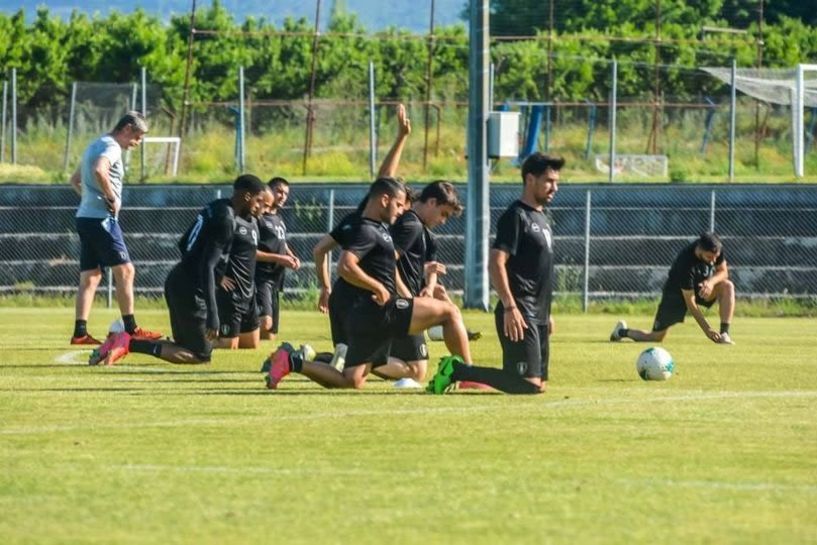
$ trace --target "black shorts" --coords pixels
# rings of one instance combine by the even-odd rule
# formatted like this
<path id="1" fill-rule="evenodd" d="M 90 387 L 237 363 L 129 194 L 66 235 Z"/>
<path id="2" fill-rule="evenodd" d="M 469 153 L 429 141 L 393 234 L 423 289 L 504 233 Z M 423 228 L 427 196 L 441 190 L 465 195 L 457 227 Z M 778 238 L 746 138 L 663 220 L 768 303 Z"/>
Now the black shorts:
<path id="1" fill-rule="evenodd" d="M 218 287 L 216 291 L 216 298 L 220 323 L 219 338 L 234 338 L 243 333 L 248 333 L 258 329 L 260 324 L 255 297 L 244 298 L 234 290 L 229 292 Z"/>
<path id="2" fill-rule="evenodd" d="M 191 288 L 191 283 L 178 265 L 170 271 L 165 283 L 165 297 L 169 310 L 172 333 L 175 343 L 189 350 L 202 362 L 209 362 L 212 354 L 212 344 L 207 338 L 207 310 L 205 300 Z"/>
<path id="3" fill-rule="evenodd" d="M 77 217 L 75 221 L 80 241 L 80 271 L 87 271 L 99 268 L 111 267 L 125 264 L 130 262 L 130 258 L 118 220 L 112 217 L 102 218 L 95 218 Z"/>
<path id="4" fill-rule="evenodd" d="M 407 335 L 403 337 L 393 339 L 391 346 L 390 356 L 397 358 L 405 362 L 419 361 L 428 360 L 428 348 L 426 343 L 424 333 L 417 335 Z"/>
<path id="5" fill-rule="evenodd" d="M 348 324 L 349 339 L 345 366 L 350 367 L 370 363 L 375 366 L 387 363 L 391 350 L 392 339 L 406 336 L 410 326 L 413 309 L 413 300 L 393 297 L 382 307 L 362 296 L 349 311 Z"/>
<path id="6" fill-rule="evenodd" d="M 524 330 L 523 340 L 515 342 L 510 340 L 504 333 L 504 310 L 502 306 L 498 306 L 495 312 L 495 325 L 501 343 L 503 354 L 503 370 L 527 378 L 540 378 L 548 381 L 549 355 L 549 345 L 548 324 L 534 323 L 525 317 L 528 328 Z"/>
<path id="7" fill-rule="evenodd" d="M 328 307 L 330 322 L 331 333 L 333 345 L 344 344 L 348 344 L 349 340 L 349 336 L 347 324 L 347 319 L 354 301 L 348 294 L 346 288 L 340 288 L 332 291 L 329 296 Z"/>
<path id="8" fill-rule="evenodd" d="M 272 324 L 269 330 L 270 333 L 277 334 L 279 330 L 280 310 L 280 293 L 277 281 L 267 280 L 259 280 L 256 285 L 256 303 L 259 316 L 270 316 L 272 319 Z"/>
<path id="9" fill-rule="evenodd" d="M 667 330 L 670 326 L 679 323 L 683 323 L 687 312 L 686 304 L 681 296 L 669 295 L 665 293 L 663 295 L 656 314 L 652 330 L 657 331 Z M 715 303 L 715 299 L 707 301 L 696 295 L 695 299 L 697 304 L 702 307 L 709 308 Z"/>

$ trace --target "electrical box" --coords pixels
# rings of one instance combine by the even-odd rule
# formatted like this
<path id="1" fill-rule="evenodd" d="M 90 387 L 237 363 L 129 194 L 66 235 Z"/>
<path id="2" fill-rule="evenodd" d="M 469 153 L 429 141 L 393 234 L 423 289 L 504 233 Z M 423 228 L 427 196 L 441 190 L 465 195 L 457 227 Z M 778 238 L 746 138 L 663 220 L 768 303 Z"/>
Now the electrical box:
<path id="1" fill-rule="evenodd" d="M 488 135 L 487 154 L 489 158 L 517 157 L 519 152 L 519 136 L 520 112 L 497 111 L 489 113 L 488 124 Z"/>

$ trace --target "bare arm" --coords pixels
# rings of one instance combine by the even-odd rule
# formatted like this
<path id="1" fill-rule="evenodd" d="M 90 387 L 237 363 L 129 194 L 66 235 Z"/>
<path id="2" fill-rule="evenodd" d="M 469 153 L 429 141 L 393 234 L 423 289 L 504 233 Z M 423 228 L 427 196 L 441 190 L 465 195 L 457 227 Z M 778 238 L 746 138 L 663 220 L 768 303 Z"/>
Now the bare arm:
<path id="1" fill-rule="evenodd" d="M 326 233 L 316 245 L 313 250 L 313 255 L 316 273 L 320 290 L 318 305 L 319 310 L 324 313 L 328 313 L 328 299 L 331 291 L 328 254 L 335 248 L 339 246 L 336 240 Z"/>
<path id="2" fill-rule="evenodd" d="M 681 292 L 687 308 L 707 337 L 714 342 L 718 342 L 720 335 L 718 332 L 711 328 L 704 316 L 695 300 L 695 292 L 692 290 L 681 290 Z"/>
<path id="3" fill-rule="evenodd" d="M 100 188 L 108 206 L 110 212 L 114 214 L 118 212 L 121 203 L 117 202 L 116 196 L 111 186 L 109 174 L 111 165 L 109 160 L 102 155 L 95 163 L 93 171 L 94 176 Z"/>
<path id="4" fill-rule="evenodd" d="M 80 196 L 82 195 L 81 177 L 81 173 L 79 168 L 70 176 L 69 182 L 74 191 Z"/>
<path id="5" fill-rule="evenodd" d="M 411 125 L 410 120 L 407 116 L 405 106 L 401 104 L 397 106 L 398 128 L 398 135 L 396 140 L 384 159 L 378 172 L 378 177 L 394 177 L 397 170 L 405 143 L 411 131 Z"/>
<path id="6" fill-rule="evenodd" d="M 524 329 L 527 329 L 527 325 L 518 307 L 511 291 L 507 274 L 506 267 L 507 261 L 510 256 L 507 252 L 492 248 L 489 259 L 489 275 L 493 286 L 497 293 L 504 308 L 504 334 L 513 341 L 521 341 L 524 337 Z"/>
<path id="7" fill-rule="evenodd" d="M 359 266 L 359 258 L 354 253 L 344 250 L 341 254 L 338 264 L 338 273 L 343 279 L 353 285 L 370 291 L 374 294 L 373 298 L 378 304 L 382 305 L 386 303 L 390 297 L 390 294 L 383 284 L 370 276 Z"/>
<path id="8" fill-rule="evenodd" d="M 293 269 L 296 268 L 296 258 L 294 258 L 288 254 L 278 254 L 266 252 L 257 249 L 256 256 L 257 261 L 268 263 L 273 263 L 284 267 Z"/>

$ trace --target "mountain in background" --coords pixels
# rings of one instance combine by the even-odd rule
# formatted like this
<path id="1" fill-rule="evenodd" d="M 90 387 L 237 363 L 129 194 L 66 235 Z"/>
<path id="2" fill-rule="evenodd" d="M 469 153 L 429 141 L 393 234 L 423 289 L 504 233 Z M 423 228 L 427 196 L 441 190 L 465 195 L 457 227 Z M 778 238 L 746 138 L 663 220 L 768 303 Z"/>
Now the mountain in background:
<path id="1" fill-rule="evenodd" d="M 325 28 L 330 13 L 335 3 L 344 7 L 346 12 L 354 13 L 368 31 L 380 30 L 390 26 L 408 29 L 418 33 L 426 33 L 429 27 L 431 0 L 329 0 L 322 0 L 321 11 L 321 27 Z M 192 5 L 191 0 L 85 0 L 81 3 L 55 0 L 51 1 L 26 1 L 0 0 L 0 11 L 10 13 L 25 9 L 28 21 L 33 17 L 38 7 L 47 7 L 51 13 L 67 18 L 74 9 L 90 14 L 97 13 L 105 16 L 110 11 L 130 12 L 140 7 L 146 12 L 166 20 L 176 14 L 189 13 Z M 271 20 L 278 26 L 287 17 L 305 17 L 311 21 L 315 18 L 316 0 L 222 0 L 222 5 L 231 12 L 237 21 L 242 21 L 249 16 Z M 459 16 L 467 0 L 435 0 L 435 26 L 444 26 L 461 22 Z M 206 0 L 197 2 L 197 9 L 208 8 L 212 3 Z"/>

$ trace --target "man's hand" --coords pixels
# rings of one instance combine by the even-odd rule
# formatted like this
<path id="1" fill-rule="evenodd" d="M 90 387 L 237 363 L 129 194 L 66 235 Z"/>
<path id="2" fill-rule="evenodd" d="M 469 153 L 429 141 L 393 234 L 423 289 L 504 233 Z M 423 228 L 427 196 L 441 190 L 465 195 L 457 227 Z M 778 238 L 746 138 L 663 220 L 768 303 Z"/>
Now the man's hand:
<path id="1" fill-rule="evenodd" d="M 120 201 L 114 197 L 113 198 L 105 197 L 105 201 L 107 209 L 113 216 L 117 216 L 121 208 L 121 201 Z"/>
<path id="2" fill-rule="evenodd" d="M 409 118 L 408 118 L 405 106 L 403 104 L 399 104 L 397 108 L 398 129 L 400 136 L 406 136 L 410 135 L 411 131 L 411 123 Z"/>
<path id="3" fill-rule="evenodd" d="M 234 280 L 226 276 L 223 276 L 219 283 L 222 289 L 229 292 L 234 290 L 237 286 Z"/>
<path id="4" fill-rule="evenodd" d="M 391 296 L 390 292 L 386 288 L 381 285 L 376 292 L 373 293 L 372 298 L 375 303 L 382 307 L 388 302 Z"/>
<path id="5" fill-rule="evenodd" d="M 553 316 L 549 316 L 548 325 L 548 335 L 550 336 L 554 334 L 555 330 L 555 320 L 554 322 Z"/>
<path id="6" fill-rule="evenodd" d="M 700 283 L 699 286 L 698 294 L 702 299 L 707 300 L 710 298 L 714 290 L 714 284 L 711 279 L 707 279 Z"/>
<path id="7" fill-rule="evenodd" d="M 324 314 L 328 313 L 329 298 L 331 294 L 331 289 L 325 288 L 321 288 L 319 296 L 317 305 L 320 312 Z"/>
<path id="8" fill-rule="evenodd" d="M 720 340 L 720 335 L 718 332 L 711 328 L 710 328 L 705 331 L 706 336 L 711 340 L 717 344 Z"/>
<path id="9" fill-rule="evenodd" d="M 445 275 L 447 271 L 446 265 L 443 264 L 436 261 L 430 261 L 425 263 L 424 268 L 424 275 L 427 276 L 431 274 Z"/>
<path id="10" fill-rule="evenodd" d="M 292 269 L 297 270 L 300 266 L 300 261 L 296 257 L 288 255 L 282 255 L 280 259 L 282 260 L 280 262 L 283 267 Z"/>
<path id="11" fill-rule="evenodd" d="M 522 341 L 524 338 L 524 330 L 529 328 L 517 306 L 512 307 L 506 307 L 504 310 L 504 319 L 503 332 L 511 341 L 516 342 Z"/>

